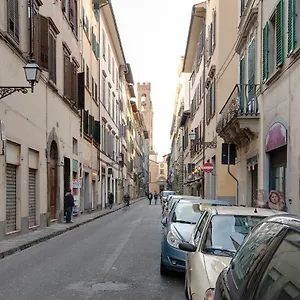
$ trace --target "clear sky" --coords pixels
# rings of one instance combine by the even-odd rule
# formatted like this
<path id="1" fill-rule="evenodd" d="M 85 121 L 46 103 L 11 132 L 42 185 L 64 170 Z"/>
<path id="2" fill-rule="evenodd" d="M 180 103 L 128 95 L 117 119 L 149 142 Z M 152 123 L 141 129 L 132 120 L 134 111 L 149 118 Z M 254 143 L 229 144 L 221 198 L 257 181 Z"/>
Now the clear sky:
<path id="1" fill-rule="evenodd" d="M 203 1 L 181 0 L 183 1 L 165 0 L 111 0 L 114 10 L 127 62 L 131 65 L 135 82 L 151 82 L 152 91 L 151 95 L 154 109 L 154 143 L 155 151 L 158 152 L 159 157 L 170 152 L 170 132 L 173 113 L 177 79 L 178 68 L 180 60 L 180 56 L 184 55 L 193 5 Z"/>

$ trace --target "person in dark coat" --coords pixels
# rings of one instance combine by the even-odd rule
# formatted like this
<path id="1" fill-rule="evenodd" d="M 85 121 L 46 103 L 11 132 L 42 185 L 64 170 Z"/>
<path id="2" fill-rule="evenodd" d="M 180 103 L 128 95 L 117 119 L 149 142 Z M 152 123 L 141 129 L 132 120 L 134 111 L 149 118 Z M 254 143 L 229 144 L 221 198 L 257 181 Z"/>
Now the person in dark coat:
<path id="1" fill-rule="evenodd" d="M 150 192 L 148 195 L 149 203 L 150 206 L 152 201 L 153 196 L 154 195 Z"/>
<path id="2" fill-rule="evenodd" d="M 72 223 L 71 219 L 74 205 L 74 198 L 72 194 L 70 189 L 68 189 L 65 195 L 64 202 L 66 209 L 66 223 Z"/>
<path id="3" fill-rule="evenodd" d="M 110 192 L 108 196 L 109 204 L 109 205 L 110 210 L 113 206 L 114 200 L 114 196 L 112 192 Z"/>

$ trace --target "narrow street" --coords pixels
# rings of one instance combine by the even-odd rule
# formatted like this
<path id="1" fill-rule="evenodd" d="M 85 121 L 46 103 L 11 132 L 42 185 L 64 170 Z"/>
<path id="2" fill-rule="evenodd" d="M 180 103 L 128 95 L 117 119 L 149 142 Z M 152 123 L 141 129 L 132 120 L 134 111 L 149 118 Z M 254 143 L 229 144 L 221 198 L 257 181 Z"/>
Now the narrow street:
<path id="1" fill-rule="evenodd" d="M 104 300 L 112 299 L 117 300 L 138 300 L 142 299 L 149 300 L 156 299 L 184 300 L 184 276 L 178 275 L 162 278 L 159 273 L 161 228 L 161 221 L 160 205 L 149 207 L 147 200 L 145 200 L 133 205 L 127 210 L 123 209 L 33 247 L 8 257 L 0 261 L 0 299 L 9 300 L 89 300 L 99 299 Z"/>

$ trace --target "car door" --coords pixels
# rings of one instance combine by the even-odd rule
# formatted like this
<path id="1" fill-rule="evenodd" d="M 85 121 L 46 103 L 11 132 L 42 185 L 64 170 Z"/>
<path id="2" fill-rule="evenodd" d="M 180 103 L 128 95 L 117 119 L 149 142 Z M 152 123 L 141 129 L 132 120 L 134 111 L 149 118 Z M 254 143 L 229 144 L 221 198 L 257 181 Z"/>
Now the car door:
<path id="1" fill-rule="evenodd" d="M 269 262 L 265 264 L 263 273 L 257 287 L 253 289 L 254 295 L 253 300 L 258 300 L 262 299 L 267 300 L 296 300 L 300 299 L 300 247 L 300 233 L 290 229 L 284 238 L 273 254 Z"/>
<path id="2" fill-rule="evenodd" d="M 201 218 L 201 221 L 199 222 L 192 241 L 191 241 L 197 248 L 196 252 L 191 252 L 188 254 L 189 282 L 190 287 L 191 295 L 195 294 L 199 280 L 203 273 L 203 256 L 201 252 L 200 251 L 200 245 L 202 237 L 203 232 L 206 230 L 208 221 L 210 220 L 210 213 L 206 210 Z"/>

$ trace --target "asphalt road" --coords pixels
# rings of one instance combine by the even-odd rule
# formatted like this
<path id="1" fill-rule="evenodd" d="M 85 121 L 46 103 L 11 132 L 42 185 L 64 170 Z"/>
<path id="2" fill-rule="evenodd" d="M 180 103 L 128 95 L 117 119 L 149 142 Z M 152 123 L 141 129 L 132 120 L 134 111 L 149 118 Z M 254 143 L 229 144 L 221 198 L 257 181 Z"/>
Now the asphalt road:
<path id="1" fill-rule="evenodd" d="M 161 278 L 159 272 L 161 227 L 161 215 L 160 206 L 149 205 L 146 199 L 125 210 L 123 209 L 33 247 L 8 257 L 0 261 L 0 300 L 93 300 L 97 299 L 106 300 L 165 300 L 184 300 L 184 277 L 176 275 Z"/>

